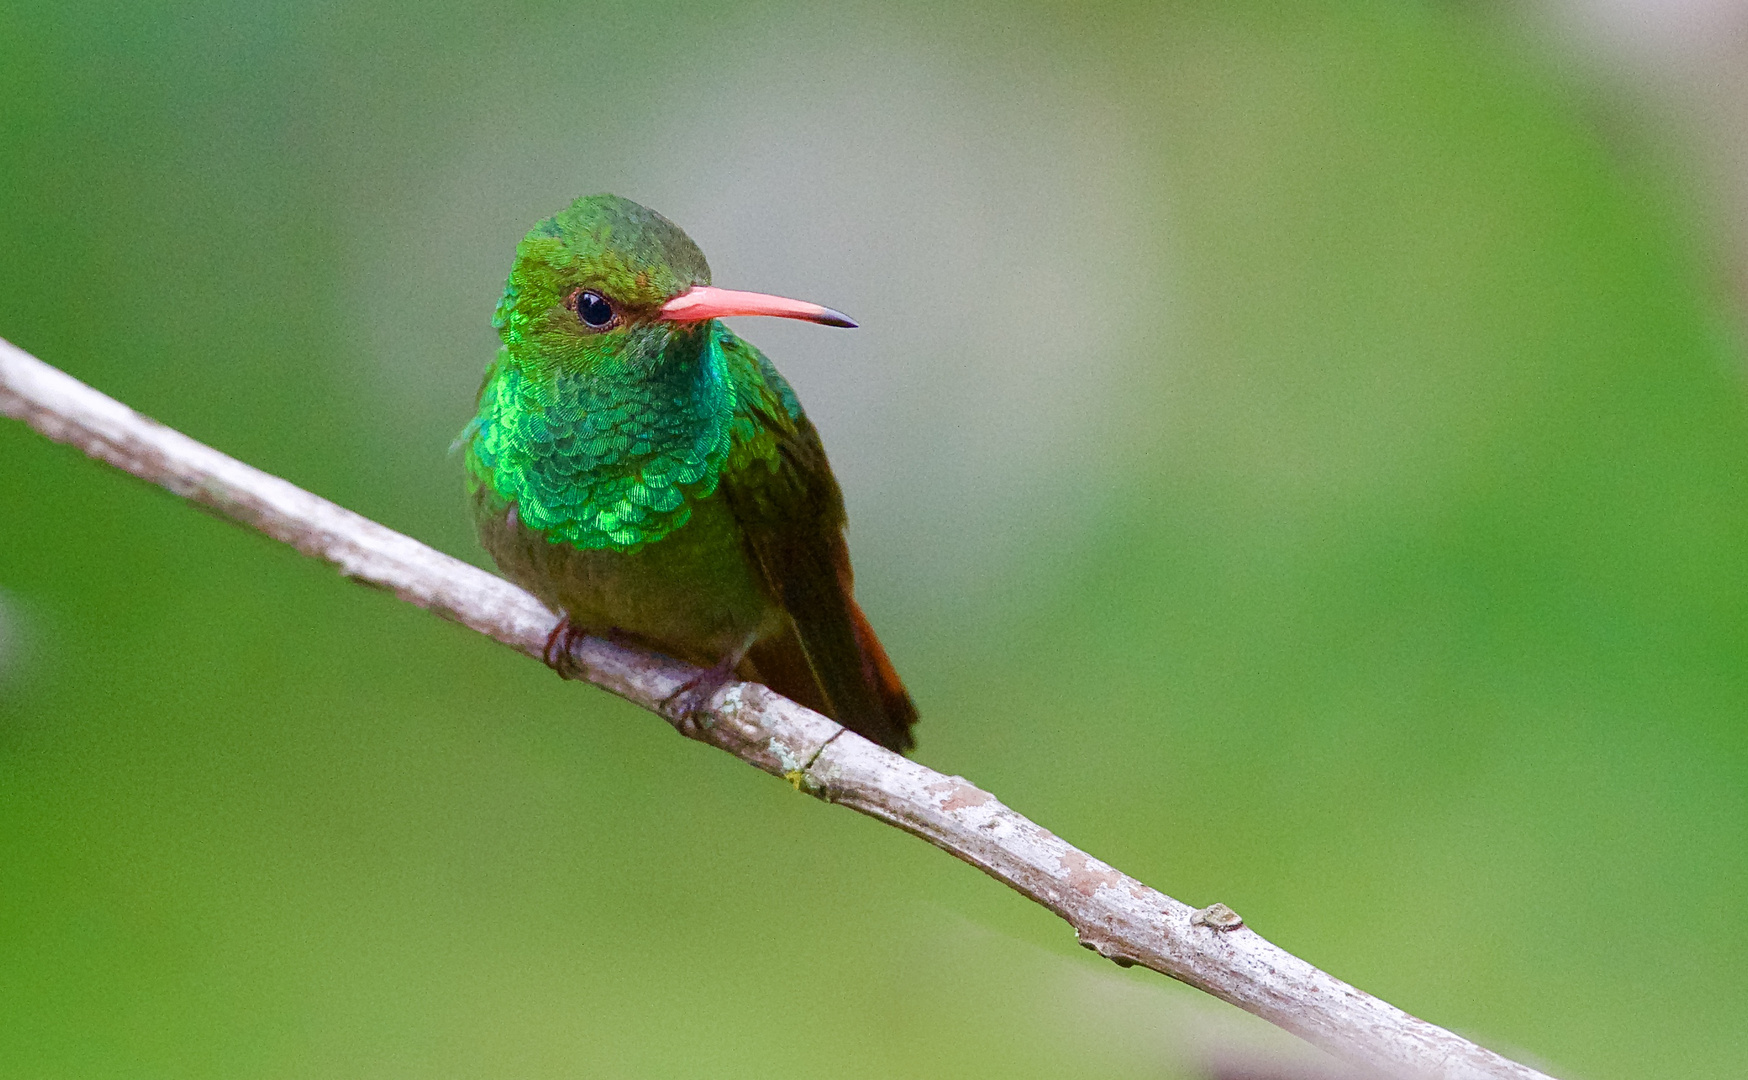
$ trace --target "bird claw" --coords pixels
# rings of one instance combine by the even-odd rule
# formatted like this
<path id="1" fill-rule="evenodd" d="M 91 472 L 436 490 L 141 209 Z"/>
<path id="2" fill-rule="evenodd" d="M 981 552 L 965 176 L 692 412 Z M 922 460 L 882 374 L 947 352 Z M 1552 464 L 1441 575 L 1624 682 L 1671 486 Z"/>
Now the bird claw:
<path id="1" fill-rule="evenodd" d="M 686 682 L 662 703 L 662 713 L 688 735 L 695 735 L 698 729 L 700 715 L 705 712 L 712 698 L 731 681 L 739 659 L 731 656 L 700 672 Z"/>
<path id="2" fill-rule="evenodd" d="M 700 715 L 705 713 L 713 696 L 732 681 L 740 656 L 733 653 L 712 666 L 701 670 L 661 703 L 660 711 L 686 735 L 697 736 Z M 573 650 L 576 642 L 587 635 L 587 631 L 573 625 L 568 615 L 563 615 L 548 636 L 542 655 L 543 662 L 563 678 L 575 678 Z M 617 644 L 633 647 L 639 646 L 638 639 L 614 627 L 606 632 L 607 639 Z"/>
<path id="3" fill-rule="evenodd" d="M 577 640 L 584 636 L 584 632 L 573 626 L 568 615 L 563 615 L 553 630 L 548 636 L 542 657 L 544 663 L 553 670 L 562 678 L 573 678 L 572 659 L 572 650 Z"/>

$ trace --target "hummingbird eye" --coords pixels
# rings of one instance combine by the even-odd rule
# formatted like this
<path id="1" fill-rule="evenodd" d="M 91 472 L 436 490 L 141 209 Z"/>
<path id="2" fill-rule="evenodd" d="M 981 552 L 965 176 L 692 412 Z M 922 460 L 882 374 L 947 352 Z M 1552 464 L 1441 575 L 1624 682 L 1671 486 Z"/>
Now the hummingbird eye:
<path id="1" fill-rule="evenodd" d="M 585 326 L 596 330 L 605 329 L 615 321 L 616 314 L 610 301 L 600 294 L 591 290 L 583 290 L 574 295 L 573 305 L 580 320 Z"/>

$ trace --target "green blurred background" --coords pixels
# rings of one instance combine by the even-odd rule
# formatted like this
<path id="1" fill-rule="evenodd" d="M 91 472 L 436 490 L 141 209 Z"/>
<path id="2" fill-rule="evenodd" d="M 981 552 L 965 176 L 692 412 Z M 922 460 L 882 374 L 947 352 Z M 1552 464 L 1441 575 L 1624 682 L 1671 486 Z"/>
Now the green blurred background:
<path id="1" fill-rule="evenodd" d="M 154 417 L 456 555 L 477 561 L 450 444 L 494 344 L 488 321 L 517 237 L 577 194 L 609 189 L 661 209 L 699 240 L 720 284 L 802 296 L 852 312 L 859 332 L 748 322 L 809 403 L 847 492 L 861 596 L 923 709 L 920 761 L 970 777 L 1073 842 L 1190 903 L 1228 902 L 1269 938 L 1398 1005 L 1570 1078 L 1737 1077 L 1748 1071 L 1748 432 L 1741 337 L 1715 272 L 1718 246 L 1683 157 L 1492 8 L 1430 3 L 957 8 L 951 5 L 146 3 L 0 6 L 0 334 Z M 1195 1077 L 1223 1054 L 1295 1054 L 1292 1040 L 1160 977 L 1099 962 L 1053 917 L 918 841 L 803 797 L 639 712 L 4 422 L 0 423 L 0 1067 L 4 1077 Z"/>

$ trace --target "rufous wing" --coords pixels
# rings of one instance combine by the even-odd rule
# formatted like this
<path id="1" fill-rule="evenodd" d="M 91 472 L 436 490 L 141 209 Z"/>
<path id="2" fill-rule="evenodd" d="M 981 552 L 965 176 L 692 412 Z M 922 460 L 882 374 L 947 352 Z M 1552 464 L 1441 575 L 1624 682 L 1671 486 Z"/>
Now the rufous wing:
<path id="1" fill-rule="evenodd" d="M 915 745 L 910 729 L 917 719 L 916 709 L 874 632 L 853 597 L 853 578 L 844 533 L 845 517 L 841 492 L 830 470 L 817 431 L 804 416 L 786 423 L 777 444 L 776 468 L 762 461 L 724 473 L 723 486 L 750 554 L 769 589 L 790 617 L 793 631 L 758 642 L 748 654 L 762 681 L 774 690 L 829 715 L 843 725 L 892 750 L 903 752 Z"/>

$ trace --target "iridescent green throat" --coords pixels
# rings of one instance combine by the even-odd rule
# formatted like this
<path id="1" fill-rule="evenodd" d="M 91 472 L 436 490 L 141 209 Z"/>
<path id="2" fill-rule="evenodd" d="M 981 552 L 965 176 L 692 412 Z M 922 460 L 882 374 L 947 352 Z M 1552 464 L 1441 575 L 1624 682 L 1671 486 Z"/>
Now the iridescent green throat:
<path id="1" fill-rule="evenodd" d="M 689 521 L 692 502 L 714 493 L 735 440 L 736 393 L 720 338 L 724 333 L 714 321 L 697 332 L 674 333 L 650 369 L 636 375 L 582 371 L 570 366 L 521 362 L 506 343 L 483 386 L 466 460 L 473 482 L 488 485 L 500 500 L 515 506 L 522 522 L 553 540 L 586 549 L 631 550 L 669 535 Z"/>

